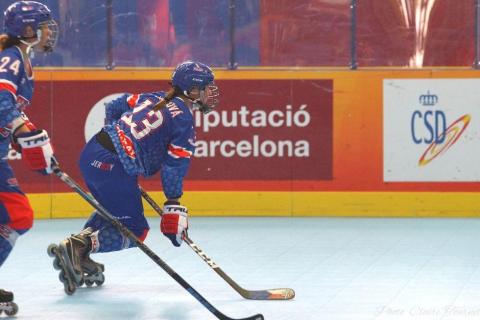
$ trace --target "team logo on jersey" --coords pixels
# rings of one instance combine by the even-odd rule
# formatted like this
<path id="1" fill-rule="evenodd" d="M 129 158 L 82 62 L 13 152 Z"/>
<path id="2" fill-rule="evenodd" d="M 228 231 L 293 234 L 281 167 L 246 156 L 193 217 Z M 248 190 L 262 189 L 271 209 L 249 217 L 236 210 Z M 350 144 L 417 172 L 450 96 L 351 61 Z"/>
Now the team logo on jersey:
<path id="1" fill-rule="evenodd" d="M 132 140 L 127 136 L 123 130 L 122 131 L 118 125 L 116 126 L 117 134 L 118 136 L 122 147 L 125 152 L 130 158 L 135 159 L 136 155 Z"/>
<path id="2" fill-rule="evenodd" d="M 112 171 L 114 164 L 107 163 L 97 160 L 93 160 L 90 165 L 95 168 L 105 171 Z"/>

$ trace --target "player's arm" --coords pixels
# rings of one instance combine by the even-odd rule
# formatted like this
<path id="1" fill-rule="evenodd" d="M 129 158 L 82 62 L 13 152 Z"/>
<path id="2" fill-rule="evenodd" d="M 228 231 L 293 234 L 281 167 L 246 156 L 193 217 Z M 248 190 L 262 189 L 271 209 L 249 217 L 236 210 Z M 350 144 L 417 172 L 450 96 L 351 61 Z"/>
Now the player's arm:
<path id="1" fill-rule="evenodd" d="M 179 165 L 163 164 L 161 171 L 161 176 L 163 188 L 167 200 L 164 204 L 161 222 L 161 230 L 163 234 L 171 240 L 174 246 L 180 246 L 182 241 L 183 232 L 188 229 L 188 211 L 186 207 L 180 204 L 180 199 L 183 193 L 183 180 L 189 167 L 183 164 Z M 179 159 L 170 162 L 178 162 L 178 164 L 185 162 Z"/>
<path id="2" fill-rule="evenodd" d="M 193 129 L 191 129 L 191 124 L 187 124 L 175 132 L 174 137 L 168 145 L 168 157 L 161 169 L 161 176 L 164 193 L 167 198 L 164 207 L 161 223 L 161 230 L 172 242 L 176 246 L 180 246 L 182 241 L 183 232 L 188 229 L 188 211 L 186 207 L 181 205 L 179 200 L 183 193 L 183 181 L 189 167 L 194 150 L 194 146 L 191 144 L 193 135 Z"/>
<path id="3" fill-rule="evenodd" d="M 6 131 L 12 133 L 23 125 L 24 121 L 22 120 L 22 116 L 21 112 L 17 109 L 12 93 L 5 90 L 0 90 L 0 128 L 2 128 L 2 131 Z"/>
<path id="4" fill-rule="evenodd" d="M 44 174 L 48 174 L 52 172 L 52 167 L 53 149 L 50 143 L 47 131 L 37 129 L 24 113 L 19 111 L 14 102 L 13 97 L 8 91 L 0 91 L 0 126 L 11 133 L 12 145 L 17 151 L 22 153 L 22 158 L 30 169 L 38 171 Z"/>
<path id="5" fill-rule="evenodd" d="M 17 84 L 20 83 L 21 75 L 24 68 L 22 61 L 18 53 L 14 52 L 2 54 L 2 68 L 3 72 L 0 73 L 0 128 L 9 132 L 12 139 L 12 144 L 17 150 L 22 152 L 22 158 L 31 169 L 40 171 L 43 173 L 52 173 L 51 169 L 53 152 L 47 132 L 44 130 L 37 130 L 22 111 L 16 105 Z"/>
<path id="6" fill-rule="evenodd" d="M 7 131 L 11 134 L 22 126 L 24 122 L 21 112 L 17 106 L 16 102 L 17 86 L 21 79 L 21 71 L 24 67 L 20 58 L 11 52 L 6 52 L 1 55 L 2 63 L 2 72 L 0 72 L 0 128 Z"/>
<path id="7" fill-rule="evenodd" d="M 134 107 L 137 101 L 138 95 L 128 94 L 130 93 L 125 93 L 125 94 L 116 99 L 113 100 L 105 104 L 105 124 L 111 124 L 121 118 L 124 113 Z"/>

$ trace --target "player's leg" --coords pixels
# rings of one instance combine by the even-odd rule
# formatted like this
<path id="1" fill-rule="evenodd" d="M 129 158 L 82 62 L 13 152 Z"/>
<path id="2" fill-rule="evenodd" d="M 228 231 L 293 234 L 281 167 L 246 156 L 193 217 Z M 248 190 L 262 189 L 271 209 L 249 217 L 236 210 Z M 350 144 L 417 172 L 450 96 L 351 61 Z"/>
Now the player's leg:
<path id="1" fill-rule="evenodd" d="M 82 153 L 80 161 L 80 167 L 84 180 L 92 194 L 102 206 L 134 233 L 139 238 L 144 239 L 149 229 L 148 223 L 144 217 L 140 191 L 138 187 L 138 180 L 136 176 L 130 176 L 125 172 L 121 163 L 115 154 L 105 149 L 94 140 L 93 138 L 89 143 L 88 151 Z M 124 236 L 114 227 L 94 212 L 84 227 L 90 227 L 94 230 L 92 247 L 94 252 L 108 252 L 126 249 L 134 245 L 128 238 Z"/>
<path id="2" fill-rule="evenodd" d="M 84 282 L 84 276 L 86 272 L 89 273 L 103 272 L 104 268 L 103 265 L 96 263 L 88 257 L 92 247 L 91 235 L 95 231 L 91 228 L 87 228 L 76 234 L 73 234 L 60 242 L 58 246 L 54 244 L 50 245 L 48 251 L 49 255 L 55 258 L 53 264 L 56 269 L 61 270 L 60 280 L 64 283 L 67 294 L 72 294 L 75 290 L 75 286 L 81 286 Z M 79 162 L 88 168 L 90 165 L 96 165 L 95 158 L 100 158 L 106 156 L 102 150 L 98 148 L 98 144 L 93 144 L 94 138 L 83 149 L 81 159 L 85 160 L 87 155 L 93 161 L 88 163 Z M 97 157 L 96 153 L 100 153 Z"/>
<path id="3" fill-rule="evenodd" d="M 17 238 L 29 230 L 33 224 L 33 211 L 27 198 L 20 188 L 11 168 L 6 161 L 0 161 L 0 267 L 5 262 L 15 245 Z M 17 306 L 13 301 L 13 292 L 0 289 L 0 310 L 13 314 L 16 313 Z"/>
<path id="4" fill-rule="evenodd" d="M 140 191 L 139 192 L 137 177 L 126 174 L 117 156 L 99 145 L 93 138 L 84 149 L 79 164 L 84 179 L 90 191 L 97 201 L 140 238 L 144 239 L 149 229 L 148 224 L 143 214 L 143 208 Z M 74 265 L 75 270 L 79 275 L 81 271 L 88 276 L 104 272 L 104 266 L 90 259 L 90 253 L 118 251 L 134 246 L 132 242 L 98 214 L 94 213 L 87 222 L 83 231 L 66 239 L 62 243 L 68 255 L 67 259 Z"/>

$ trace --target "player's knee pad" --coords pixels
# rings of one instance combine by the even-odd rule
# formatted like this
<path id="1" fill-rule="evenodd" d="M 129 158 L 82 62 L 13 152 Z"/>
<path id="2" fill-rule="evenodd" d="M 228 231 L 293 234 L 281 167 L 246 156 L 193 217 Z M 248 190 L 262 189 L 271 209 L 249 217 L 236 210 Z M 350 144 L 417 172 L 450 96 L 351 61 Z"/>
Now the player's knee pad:
<path id="1" fill-rule="evenodd" d="M 33 211 L 29 202 L 27 198 L 24 194 L 20 193 L 12 192 L 0 192 L 0 223 L 7 225 L 13 229 L 20 231 L 23 233 L 30 229 L 33 224 Z"/>
<path id="2" fill-rule="evenodd" d="M 117 251 L 137 246 L 136 244 L 124 235 L 113 226 L 109 226 L 96 231 L 91 235 L 92 243 L 92 253 L 99 252 L 108 252 Z M 149 229 L 145 229 L 140 231 L 132 230 L 133 233 L 142 241 L 145 239 Z"/>
<path id="3" fill-rule="evenodd" d="M 150 229 L 144 229 L 142 233 L 138 235 L 136 233 L 136 235 L 139 239 L 140 240 L 143 242 L 146 238 L 148 234 L 149 230 Z"/>
<path id="4" fill-rule="evenodd" d="M 8 226 L 6 225 L 0 225 L 0 266 L 3 264 L 12 250 L 19 235 L 19 233 Z"/>

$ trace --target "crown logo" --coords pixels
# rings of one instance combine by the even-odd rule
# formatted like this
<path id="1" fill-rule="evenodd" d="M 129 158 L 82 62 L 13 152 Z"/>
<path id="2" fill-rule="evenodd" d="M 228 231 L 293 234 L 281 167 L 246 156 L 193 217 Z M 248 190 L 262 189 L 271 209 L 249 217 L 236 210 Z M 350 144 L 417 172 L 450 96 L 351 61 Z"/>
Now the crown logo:
<path id="1" fill-rule="evenodd" d="M 428 90 L 427 93 L 419 96 L 419 101 L 422 105 L 427 106 L 432 106 L 438 103 L 438 96 L 434 94 L 430 94 L 430 93 Z"/>

